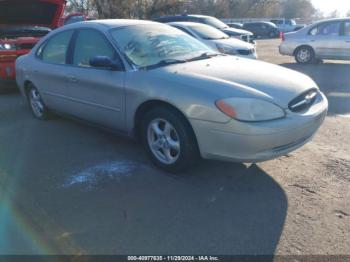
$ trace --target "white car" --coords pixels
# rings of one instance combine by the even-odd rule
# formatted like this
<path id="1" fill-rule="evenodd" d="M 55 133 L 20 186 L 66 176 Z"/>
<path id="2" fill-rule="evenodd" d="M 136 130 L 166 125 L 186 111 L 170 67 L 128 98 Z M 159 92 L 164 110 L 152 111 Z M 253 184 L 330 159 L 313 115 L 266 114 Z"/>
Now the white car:
<path id="1" fill-rule="evenodd" d="M 243 41 L 235 38 L 231 38 L 226 34 L 219 30 L 213 27 L 203 24 L 191 22 L 172 22 L 167 24 L 179 29 L 195 38 L 210 47 L 214 50 L 226 54 L 249 58 L 253 59 L 257 59 L 256 47 L 252 44 Z"/>

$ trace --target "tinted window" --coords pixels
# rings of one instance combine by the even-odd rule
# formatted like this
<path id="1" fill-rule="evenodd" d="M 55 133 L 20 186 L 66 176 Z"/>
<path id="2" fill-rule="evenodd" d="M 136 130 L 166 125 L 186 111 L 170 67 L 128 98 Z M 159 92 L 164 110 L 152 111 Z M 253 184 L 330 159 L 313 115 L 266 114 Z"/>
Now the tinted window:
<path id="1" fill-rule="evenodd" d="M 113 48 L 104 36 L 100 33 L 94 30 L 81 30 L 78 35 L 76 42 L 73 59 L 73 64 L 79 66 L 86 67 L 90 67 L 90 62 L 89 64 L 90 59 L 96 56 L 105 56 L 109 57 L 113 59 L 115 53 Z"/>
<path id="2" fill-rule="evenodd" d="M 74 31 L 66 31 L 56 35 L 49 39 L 45 46 L 40 55 L 42 60 L 46 62 L 54 63 L 59 64 L 65 64 L 66 62 L 66 57 L 69 45 L 73 32 Z"/>

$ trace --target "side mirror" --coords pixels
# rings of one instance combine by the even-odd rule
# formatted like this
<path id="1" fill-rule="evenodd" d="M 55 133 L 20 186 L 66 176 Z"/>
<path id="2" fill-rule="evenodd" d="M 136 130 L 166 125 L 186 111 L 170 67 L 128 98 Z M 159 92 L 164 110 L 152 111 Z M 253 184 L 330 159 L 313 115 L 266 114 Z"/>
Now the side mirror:
<path id="1" fill-rule="evenodd" d="M 120 71 L 124 68 L 119 60 L 113 60 L 110 58 L 106 56 L 96 56 L 92 58 L 91 58 L 89 62 L 92 67 L 101 68 L 105 68 L 117 71 Z"/>

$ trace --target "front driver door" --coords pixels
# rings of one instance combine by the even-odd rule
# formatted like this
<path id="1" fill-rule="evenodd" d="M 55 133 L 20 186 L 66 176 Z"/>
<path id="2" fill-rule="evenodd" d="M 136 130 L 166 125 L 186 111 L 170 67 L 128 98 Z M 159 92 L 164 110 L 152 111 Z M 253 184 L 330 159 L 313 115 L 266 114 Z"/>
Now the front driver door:
<path id="1" fill-rule="evenodd" d="M 124 89 L 125 71 L 114 71 L 110 69 L 94 68 L 90 66 L 89 60 L 96 56 L 106 56 L 112 59 L 119 59 L 118 55 L 116 51 L 104 34 L 96 30 L 90 29 L 81 29 L 78 33 L 72 55 L 71 60 L 72 65 L 69 73 L 67 76 L 70 97 L 73 103 L 72 112 L 78 117 L 104 126 L 122 131 L 125 131 L 125 94 Z"/>

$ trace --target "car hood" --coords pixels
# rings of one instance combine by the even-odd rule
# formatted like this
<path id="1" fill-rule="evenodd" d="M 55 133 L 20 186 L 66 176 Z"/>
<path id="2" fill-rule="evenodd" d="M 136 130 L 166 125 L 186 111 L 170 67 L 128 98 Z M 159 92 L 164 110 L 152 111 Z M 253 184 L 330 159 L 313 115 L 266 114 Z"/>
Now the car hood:
<path id="1" fill-rule="evenodd" d="M 277 104 L 286 110 L 290 102 L 302 93 L 312 88 L 317 88 L 316 84 L 310 77 L 295 71 L 265 62 L 230 56 L 221 56 L 210 59 L 203 60 L 182 64 L 178 64 L 158 69 L 162 76 L 166 76 L 167 80 L 171 79 L 178 82 L 178 84 L 191 85 L 195 88 L 204 88 L 209 92 L 216 95 L 217 99 L 233 96 L 246 97 L 259 97 Z"/>
<path id="2" fill-rule="evenodd" d="M 251 44 L 235 38 L 227 38 L 229 39 L 225 39 L 211 40 L 215 43 L 218 44 L 223 44 L 228 45 L 232 47 L 237 50 L 248 50 L 256 48 Z"/>
<path id="3" fill-rule="evenodd" d="M 222 30 L 229 35 L 233 34 L 248 35 L 254 35 L 250 32 L 245 30 L 232 28 L 226 28 Z"/>
<path id="4" fill-rule="evenodd" d="M 63 14 L 66 3 L 66 0 L 0 0 L 0 26 L 7 26 L 30 25 L 50 27 L 52 29 L 58 27 L 60 19 Z"/>

